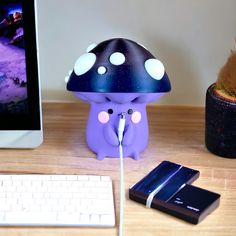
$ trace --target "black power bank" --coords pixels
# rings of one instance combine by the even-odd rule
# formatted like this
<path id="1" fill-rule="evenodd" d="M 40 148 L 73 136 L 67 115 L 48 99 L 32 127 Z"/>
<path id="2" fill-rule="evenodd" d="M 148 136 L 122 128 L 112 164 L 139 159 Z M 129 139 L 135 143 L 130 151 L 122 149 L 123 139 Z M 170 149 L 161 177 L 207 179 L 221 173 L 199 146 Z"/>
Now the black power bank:
<path id="1" fill-rule="evenodd" d="M 164 161 L 141 180 L 129 189 L 129 197 L 133 200 L 146 205 L 147 207 L 151 207 L 162 211 L 182 219 L 191 223 L 196 224 L 202 220 L 215 209 L 218 207 L 220 198 L 219 194 L 208 191 L 191 185 L 190 184 L 199 177 L 199 171 L 192 169 L 168 161 Z"/>

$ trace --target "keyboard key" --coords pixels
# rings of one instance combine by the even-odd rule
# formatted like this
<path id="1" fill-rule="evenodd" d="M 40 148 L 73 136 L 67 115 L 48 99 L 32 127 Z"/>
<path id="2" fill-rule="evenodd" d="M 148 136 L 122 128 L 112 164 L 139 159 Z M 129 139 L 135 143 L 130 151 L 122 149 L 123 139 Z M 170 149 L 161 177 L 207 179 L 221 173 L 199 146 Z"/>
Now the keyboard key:
<path id="1" fill-rule="evenodd" d="M 90 221 L 90 217 L 89 214 L 81 214 L 80 217 L 81 224 L 88 225 L 89 225 Z"/>
<path id="2" fill-rule="evenodd" d="M 15 224 L 19 223 L 25 224 L 25 219 L 27 219 L 27 224 L 35 224 L 39 225 L 43 224 L 47 225 L 47 222 L 54 223 L 55 225 L 57 217 L 57 213 L 51 212 L 32 212 L 28 211 L 24 212 L 20 211 L 21 212 L 6 212 L 5 215 L 6 224 L 8 221 L 8 224 Z"/>
<path id="3" fill-rule="evenodd" d="M 97 214 L 98 215 L 94 214 L 90 216 L 92 217 L 90 219 L 91 223 L 96 225 L 100 223 L 100 216 Z"/>
<path id="4" fill-rule="evenodd" d="M 103 224 L 105 226 L 110 225 L 114 225 L 114 218 L 110 217 L 110 215 L 101 215 L 101 224 Z"/>
<path id="5" fill-rule="evenodd" d="M 92 181 L 100 181 L 101 179 L 101 177 L 99 176 L 89 176 L 89 179 Z"/>

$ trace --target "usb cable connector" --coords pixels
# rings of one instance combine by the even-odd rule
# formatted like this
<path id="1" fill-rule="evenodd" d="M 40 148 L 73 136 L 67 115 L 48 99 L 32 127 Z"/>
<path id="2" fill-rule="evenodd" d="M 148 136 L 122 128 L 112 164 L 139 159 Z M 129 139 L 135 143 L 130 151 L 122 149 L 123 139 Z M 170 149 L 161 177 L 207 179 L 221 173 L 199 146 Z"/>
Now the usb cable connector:
<path id="1" fill-rule="evenodd" d="M 123 139 L 123 137 L 125 126 L 125 117 L 126 113 L 124 112 L 123 111 L 120 115 L 120 117 L 118 129 L 118 137 L 119 143 L 121 143 Z"/>

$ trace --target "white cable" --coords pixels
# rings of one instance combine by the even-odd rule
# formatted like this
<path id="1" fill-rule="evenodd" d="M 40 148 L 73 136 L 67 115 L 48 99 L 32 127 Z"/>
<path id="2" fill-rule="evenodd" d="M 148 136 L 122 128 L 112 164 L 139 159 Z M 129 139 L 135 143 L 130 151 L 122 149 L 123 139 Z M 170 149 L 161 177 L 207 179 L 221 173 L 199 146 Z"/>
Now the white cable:
<path id="1" fill-rule="evenodd" d="M 122 236 L 123 234 L 123 217 L 124 193 L 124 174 L 123 157 L 123 149 L 122 145 L 123 135 L 125 127 L 125 113 L 122 113 L 120 116 L 118 131 L 119 148 L 120 162 L 120 212 L 119 221 L 120 219 L 119 226 L 119 236 Z"/>
<path id="2" fill-rule="evenodd" d="M 120 212 L 119 221 L 120 219 L 119 226 L 119 236 L 122 236 L 123 234 L 123 212 L 124 196 L 124 175 L 123 158 L 123 149 L 121 143 L 119 145 L 120 162 Z"/>

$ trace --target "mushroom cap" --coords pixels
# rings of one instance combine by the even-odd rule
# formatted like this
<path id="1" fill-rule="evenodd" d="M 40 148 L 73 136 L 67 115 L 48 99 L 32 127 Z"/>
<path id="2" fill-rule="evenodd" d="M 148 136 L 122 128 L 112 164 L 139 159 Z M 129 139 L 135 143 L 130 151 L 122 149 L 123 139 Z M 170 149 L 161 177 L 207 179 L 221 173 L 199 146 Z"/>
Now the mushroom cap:
<path id="1" fill-rule="evenodd" d="M 82 55 L 75 63 L 73 72 L 69 76 L 67 84 L 67 90 L 75 92 L 88 92 L 111 93 L 164 93 L 170 91 L 171 89 L 170 81 L 162 63 L 154 57 L 151 53 L 138 43 L 127 39 L 120 38 L 116 38 L 101 42 L 97 46 L 93 44 L 89 46 L 87 53 Z"/>

